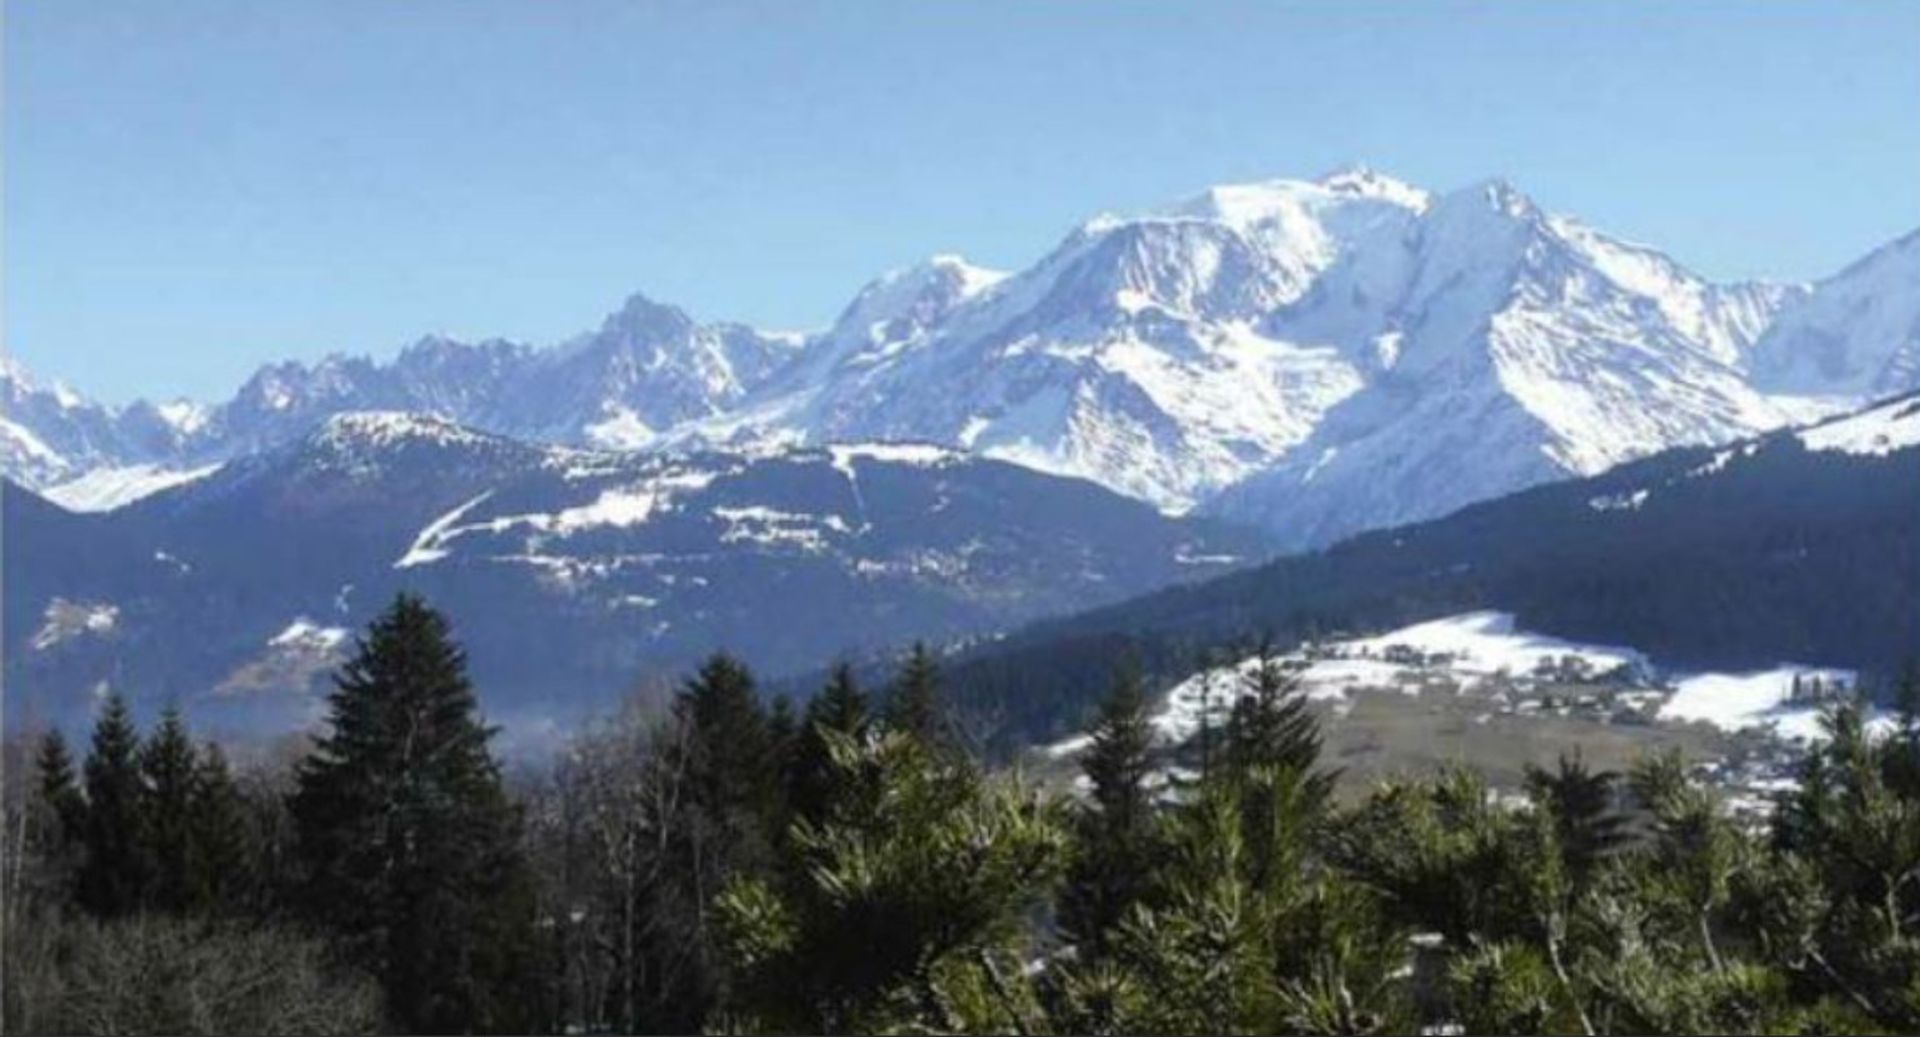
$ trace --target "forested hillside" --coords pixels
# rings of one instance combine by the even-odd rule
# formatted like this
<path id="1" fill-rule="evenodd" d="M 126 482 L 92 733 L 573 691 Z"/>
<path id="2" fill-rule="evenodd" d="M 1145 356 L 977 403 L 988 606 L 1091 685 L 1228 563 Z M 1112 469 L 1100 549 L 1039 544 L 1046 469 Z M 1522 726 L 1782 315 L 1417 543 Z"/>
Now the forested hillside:
<path id="1" fill-rule="evenodd" d="M 950 703 L 969 691 L 918 649 L 884 687 L 862 688 L 843 667 L 804 706 L 760 697 L 751 672 L 725 654 L 709 658 L 658 711 L 638 702 L 583 733 L 549 771 L 503 775 L 451 629 L 425 602 L 402 596 L 370 626 L 338 678 L 324 735 L 238 767 L 172 713 L 143 736 L 117 699 L 105 704 L 83 755 L 49 731 L 33 747 L 10 739 L 8 783 L 4 1025 L 9 1032 L 392 1032 L 1579 1033 L 1913 1032 L 1920 1015 L 1920 681 L 1904 680 L 1894 723 L 1867 725 L 1857 707 L 1842 703 L 1766 822 L 1737 821 L 1678 756 L 1652 756 L 1620 774 L 1570 758 L 1529 771 L 1524 796 L 1498 797 L 1469 769 L 1412 776 L 1342 796 L 1293 672 L 1278 660 L 1247 670 L 1194 766 L 1170 767 L 1137 678 L 1112 670 L 1069 797 L 983 765 Z"/>
<path id="2" fill-rule="evenodd" d="M 1920 490 L 1920 400 L 1908 397 L 1808 431 L 1777 434 L 1723 448 L 1674 450 L 1591 478 L 1542 487 L 1464 510 L 1434 522 L 1362 535 L 1328 549 L 1033 627 L 958 658 L 955 675 L 969 690 L 968 709 L 1001 725 L 1008 746 L 1063 737 L 1088 715 L 1115 658 L 1130 658 L 1151 676 L 1171 681 L 1198 669 L 1216 650 L 1269 638 L 1286 645 L 1318 635 L 1372 631 L 1482 608 L 1512 612 L 1525 628 L 1594 643 L 1630 645 L 1675 668 L 1757 669 L 1792 661 L 1888 674 L 1920 652 Z"/>

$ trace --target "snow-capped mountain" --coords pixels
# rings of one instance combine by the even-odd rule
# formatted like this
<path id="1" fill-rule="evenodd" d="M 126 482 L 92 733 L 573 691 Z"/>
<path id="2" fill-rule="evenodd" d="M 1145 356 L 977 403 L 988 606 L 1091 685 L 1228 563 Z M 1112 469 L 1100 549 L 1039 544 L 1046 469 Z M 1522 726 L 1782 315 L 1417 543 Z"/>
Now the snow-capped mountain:
<path id="1" fill-rule="evenodd" d="M 204 409 L 184 401 L 156 405 L 141 401 L 117 410 L 89 400 L 62 382 L 42 383 L 12 358 L 0 357 L 0 474 L 34 486 L 55 487 L 91 474 L 96 483 L 113 481 L 116 471 L 126 466 L 152 466 L 177 457 L 205 420 Z"/>
<path id="2" fill-rule="evenodd" d="M 1770 392 L 1847 399 L 1884 396 L 1920 385 L 1920 230 L 1882 247 L 1816 287 L 1808 300 L 1782 315 L 1753 348 L 1755 384 Z"/>
<path id="3" fill-rule="evenodd" d="M 1416 218 L 1427 202 L 1424 193 L 1376 174 L 1352 172 L 1314 183 L 1280 181 L 1212 190 L 1160 212 L 1134 217 L 1102 216 L 1081 226 L 1032 268 L 1003 278 L 950 260 L 878 281 L 862 293 L 861 301 L 908 302 L 913 318 L 876 320 L 859 301 L 826 338 L 823 369 L 796 387 L 776 381 L 722 428 L 733 439 L 756 434 L 814 443 L 846 438 L 921 438 L 954 445 L 1052 472 L 1082 476 L 1172 510 L 1184 510 L 1212 492 L 1275 461 L 1311 430 L 1325 410 L 1363 384 L 1359 370 L 1332 344 L 1294 342 L 1265 332 L 1263 320 L 1300 296 L 1359 240 L 1394 233 Z M 896 291 L 900 285 L 934 287 L 931 296 Z"/>
<path id="4" fill-rule="evenodd" d="M 1425 519 L 1543 481 L 1597 472 L 1672 445 L 1719 442 L 1786 424 L 1800 413 L 1754 390 L 1744 374 L 1744 357 L 1765 314 L 1797 293 L 1790 289 L 1709 285 L 1649 250 L 1614 241 L 1570 220 L 1549 217 L 1507 184 L 1492 182 L 1442 197 L 1398 242 L 1381 242 L 1326 274 L 1317 297 L 1276 314 L 1270 326 L 1281 336 L 1310 341 L 1329 328 L 1341 331 L 1335 341 L 1372 341 L 1380 346 L 1365 387 L 1341 401 L 1285 459 L 1224 492 L 1208 506 L 1217 513 L 1260 522 L 1297 547 L 1324 544 L 1364 529 Z"/>
<path id="5" fill-rule="evenodd" d="M 1024 621 L 1228 570 L 1263 554 L 1260 538 L 1199 519 L 1172 518 L 1097 486 L 924 444 L 842 444 L 755 456 L 582 450 L 516 440 L 415 413 L 335 414 L 306 436 L 104 514 L 69 513 L 13 486 L 4 493 L 6 661 L 10 705 L 31 702 L 47 716 L 69 716 L 103 680 L 151 705 L 173 697 L 238 723 L 281 724 L 298 718 L 351 632 L 404 587 L 425 593 L 457 623 L 492 706 L 560 713 L 589 709 L 650 675 L 670 675 L 723 645 L 772 674 L 823 665 L 839 652 L 870 652 L 918 638 L 940 641 L 990 634 Z"/>
<path id="6" fill-rule="evenodd" d="M 1088 220 L 1030 268 L 1002 274 L 944 255 L 878 279 L 859 292 L 829 329 L 807 336 L 765 334 L 737 324 L 697 322 L 677 309 L 636 295 L 594 331 L 551 347 L 425 339 L 385 363 L 346 357 L 265 367 L 232 399 L 152 442 L 53 434 L 39 411 L 10 407 L 4 472 L 42 489 L 111 465 L 114 473 L 65 496 L 70 503 L 119 501 L 208 465 L 289 442 L 336 412 L 371 409 L 423 411 L 508 436 L 587 447 L 760 450 L 848 441 L 924 441 L 1091 480 L 1174 513 L 1195 509 L 1265 525 L 1293 547 L 1325 544 L 1357 530 L 1424 518 L 1544 481 L 1589 474 L 1673 445 L 1717 443 L 1829 413 L 1920 384 L 1920 235 L 1907 236 L 1811 290 L 1801 285 L 1708 282 L 1659 252 L 1550 213 L 1501 180 L 1437 195 L 1367 169 L 1321 177 L 1216 187 L 1160 210 Z"/>
<path id="7" fill-rule="evenodd" d="M 727 410 L 799 352 L 794 336 L 766 335 L 736 323 L 699 324 L 681 310 L 636 294 L 593 331 L 546 350 L 500 340 L 466 343 L 441 336 L 422 338 L 384 365 L 363 357 L 331 356 L 312 366 L 291 361 L 262 368 L 231 400 L 214 411 L 193 447 L 203 456 L 233 456 L 266 449 L 307 432 L 331 415 L 364 410 L 413 410 L 513 436 L 572 444 L 629 447 L 645 445 L 657 430 Z"/>

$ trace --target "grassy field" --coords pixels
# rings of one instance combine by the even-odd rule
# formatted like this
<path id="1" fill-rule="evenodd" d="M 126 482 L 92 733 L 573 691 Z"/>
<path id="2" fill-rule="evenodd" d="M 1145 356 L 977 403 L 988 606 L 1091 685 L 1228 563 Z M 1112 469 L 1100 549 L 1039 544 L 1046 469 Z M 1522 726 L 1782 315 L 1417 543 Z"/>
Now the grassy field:
<path id="1" fill-rule="evenodd" d="M 1497 789 L 1518 789 L 1528 764 L 1550 767 L 1563 755 L 1579 754 L 1592 768 L 1624 771 L 1643 755 L 1677 749 L 1690 762 L 1724 759 L 1736 752 L 1739 738 L 1704 725 L 1608 723 L 1599 719 L 1545 712 L 1500 714 L 1485 694 L 1427 690 L 1414 694 L 1391 690 L 1359 690 L 1342 702 L 1317 704 L 1325 739 L 1323 761 L 1341 770 L 1342 791 L 1359 792 L 1388 777 L 1429 775 L 1449 764 L 1465 764 L 1477 770 Z"/>
<path id="2" fill-rule="evenodd" d="M 1560 757 L 1577 755 L 1593 768 L 1624 772 L 1643 756 L 1677 750 L 1687 762 L 1737 761 L 1776 751 L 1759 732 L 1732 734 L 1708 725 L 1605 719 L 1605 710 L 1574 710 L 1563 705 L 1591 687 L 1535 688 L 1529 693 L 1530 707 L 1516 711 L 1506 696 L 1484 687 L 1461 691 L 1451 682 L 1432 682 L 1420 687 L 1355 689 L 1339 699 L 1317 701 L 1311 707 L 1322 725 L 1324 764 L 1339 771 L 1341 797 L 1358 797 L 1386 778 L 1429 776 L 1449 765 L 1465 765 L 1481 773 L 1494 789 L 1508 792 L 1521 790 L 1528 764 L 1552 768 Z M 1056 789 L 1069 789 L 1079 773 L 1075 759 L 1034 752 L 1024 761 L 1029 775 Z M 1178 766 L 1193 771 L 1200 766 L 1201 752 L 1192 741 L 1174 754 Z M 1561 705 L 1544 706 L 1543 698 Z"/>

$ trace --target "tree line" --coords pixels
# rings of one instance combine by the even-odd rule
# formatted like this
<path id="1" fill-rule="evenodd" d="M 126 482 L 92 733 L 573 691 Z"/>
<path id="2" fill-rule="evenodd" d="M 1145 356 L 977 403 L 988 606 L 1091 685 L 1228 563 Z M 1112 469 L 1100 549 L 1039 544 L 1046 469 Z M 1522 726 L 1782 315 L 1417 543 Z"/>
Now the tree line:
<path id="1" fill-rule="evenodd" d="M 169 711 L 144 739 L 118 699 L 103 705 L 82 761 L 52 732 L 33 750 L 32 782 L 9 782 L 4 1024 L 10 1032 L 439 1032 L 1548 1033 L 1911 1032 L 1920 1029 L 1920 715 L 1911 678 L 1891 725 L 1843 702 L 1765 823 L 1742 822 L 1675 756 L 1650 757 L 1621 775 L 1566 758 L 1502 796 L 1466 768 L 1342 791 L 1294 673 L 1277 658 L 1247 670 L 1224 722 L 1177 755 L 1156 738 L 1144 682 L 1122 666 L 1089 726 L 1071 794 L 980 762 L 977 741 L 956 721 L 935 655 L 916 647 L 883 688 L 866 689 L 842 666 L 802 705 L 763 696 L 748 668 L 722 653 L 704 662 L 662 711 L 634 705 L 587 727 L 540 773 L 504 775 L 446 619 L 404 595 L 369 627 L 330 698 L 328 724 L 290 764 L 236 768 Z"/>

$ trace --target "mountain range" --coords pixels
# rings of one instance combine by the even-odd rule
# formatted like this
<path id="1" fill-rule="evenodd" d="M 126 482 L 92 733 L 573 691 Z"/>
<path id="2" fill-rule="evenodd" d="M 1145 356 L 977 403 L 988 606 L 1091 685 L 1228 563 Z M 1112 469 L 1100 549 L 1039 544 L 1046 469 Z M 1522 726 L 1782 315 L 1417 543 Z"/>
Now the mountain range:
<path id="1" fill-rule="evenodd" d="M 667 678 L 723 647 L 774 673 L 813 667 L 837 654 L 857 658 L 923 637 L 946 645 L 1005 631 L 1031 620 L 1226 571 L 1262 556 L 1261 538 L 1202 518 L 1175 518 L 1091 484 L 927 445 L 846 445 L 754 455 L 581 450 L 514 440 L 417 414 L 359 412 L 334 416 L 305 436 L 107 512 L 72 513 L 14 485 L 3 494 L 7 708 L 71 720 L 105 690 L 125 691 L 146 708 L 178 701 L 208 724 L 277 731 L 306 721 L 352 636 L 401 589 L 422 593 L 453 617 L 493 714 L 524 731 L 583 717 L 649 677 Z"/>
<path id="2" fill-rule="evenodd" d="M 1913 390 L 1920 387 L 1920 231 L 1815 284 L 1710 283 L 1661 253 L 1549 213 L 1500 180 L 1437 195 L 1364 168 L 1320 178 L 1217 187 L 1154 212 L 1090 219 L 1029 268 L 1003 274 L 945 254 L 867 284 L 824 331 L 791 335 L 699 320 L 637 294 L 592 330 L 552 346 L 425 337 L 384 361 L 347 356 L 263 366 L 228 401 L 103 405 L 7 362 L 0 370 L 8 706 L 70 716 L 107 688 L 153 703 L 190 700 L 239 727 L 279 727 L 303 715 L 357 628 L 397 589 L 422 590 L 454 616 L 494 708 L 526 729 L 581 715 L 639 681 L 728 646 L 773 675 L 806 673 L 835 656 L 863 657 L 920 638 L 961 646 L 990 714 L 1034 737 L 1054 736 L 1123 650 L 1177 670 L 1175 654 L 1248 630 L 1401 623 L 1465 609 L 1501 608 L 1540 630 L 1725 665 L 1793 660 L 1864 668 L 1890 664 L 1915 599 Z M 1868 449 L 1816 447 L 1848 429 L 1867 429 Z"/>
<path id="3" fill-rule="evenodd" d="M 678 308 L 635 295 L 594 330 L 553 346 L 426 337 L 385 362 L 346 356 L 265 366 L 224 403 L 103 406 L 9 365 L 1 374 L 0 473 L 72 507 L 110 507 L 212 465 L 288 443 L 337 413 L 418 411 L 511 438 L 589 448 L 758 451 L 845 441 L 925 441 L 1096 482 L 1175 514 L 1195 510 L 1265 527 L 1282 547 L 1320 546 L 1365 529 L 1426 518 L 1548 480 L 1590 474 L 1670 446 L 1716 443 L 1849 409 L 1920 384 L 1920 232 L 1904 236 L 1817 285 L 1709 282 L 1663 254 L 1549 212 L 1497 179 L 1438 195 L 1362 167 L 1319 178 L 1216 187 L 1154 212 L 1090 219 L 1027 269 L 1004 274 L 941 255 L 864 287 L 828 329 L 805 335 L 763 333 L 738 323 L 699 323 Z"/>

